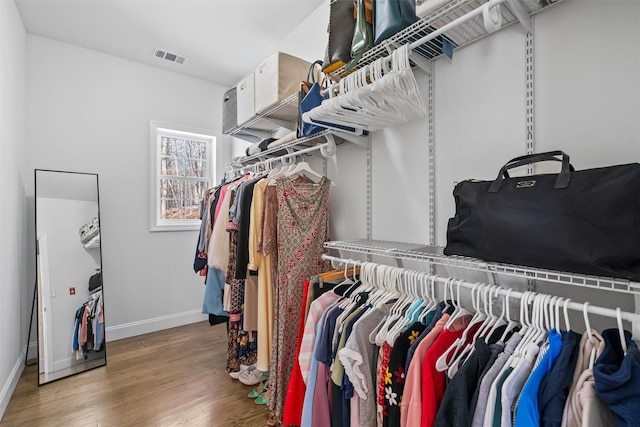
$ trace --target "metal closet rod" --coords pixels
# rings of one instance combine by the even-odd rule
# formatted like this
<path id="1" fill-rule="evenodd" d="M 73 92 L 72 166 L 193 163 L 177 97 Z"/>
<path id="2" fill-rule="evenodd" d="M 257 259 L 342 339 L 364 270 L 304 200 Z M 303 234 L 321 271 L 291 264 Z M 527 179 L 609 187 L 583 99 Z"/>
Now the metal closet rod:
<path id="1" fill-rule="evenodd" d="M 410 48 L 414 49 L 430 41 L 463 23 L 479 15 L 482 15 L 484 8 L 491 8 L 509 0 L 491 0 L 481 5 L 475 9 L 445 25 L 410 44 Z"/>
<path id="2" fill-rule="evenodd" d="M 585 306 L 588 313 L 601 316 L 617 319 L 617 311 L 613 309 L 591 305 L 590 303 L 580 303 L 571 301 L 567 304 L 567 308 L 582 313 Z M 633 335 L 636 339 L 640 338 L 640 314 L 621 311 L 621 319 L 632 323 L 633 331 Z M 365 264 L 376 264 L 382 266 L 386 266 L 386 264 L 380 264 L 349 259 L 341 258 L 323 254 L 321 259 L 335 262 L 362 266 Z M 520 300 L 525 296 L 523 292 L 513 290 L 509 290 L 508 296 Z M 472 290 L 475 284 L 463 281 L 456 281 L 456 285 L 466 289 Z M 435 283 L 445 285 L 449 279 L 435 275 Z M 507 289 L 493 285 L 489 286 L 495 286 L 498 290 L 497 295 L 507 295 Z M 389 267 L 407 271 L 414 271 L 398 267 Z M 429 273 L 418 271 L 418 272 L 429 276 Z"/>
<path id="3" fill-rule="evenodd" d="M 332 157 L 335 153 L 335 141 L 331 135 L 326 135 L 327 142 L 303 149 L 295 151 L 273 158 L 268 158 L 252 164 L 242 165 L 232 164 L 232 168 L 231 171 L 245 170 L 249 168 L 256 170 L 259 166 L 273 164 L 280 162 L 287 159 L 294 158 L 297 156 L 319 150 L 322 152 L 323 157 Z"/>

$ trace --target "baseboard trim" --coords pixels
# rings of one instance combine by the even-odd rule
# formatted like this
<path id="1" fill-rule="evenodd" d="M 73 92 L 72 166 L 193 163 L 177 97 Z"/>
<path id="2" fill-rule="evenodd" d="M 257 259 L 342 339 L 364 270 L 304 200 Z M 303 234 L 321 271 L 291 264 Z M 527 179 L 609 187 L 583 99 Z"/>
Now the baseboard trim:
<path id="1" fill-rule="evenodd" d="M 37 346 L 37 342 L 33 342 L 29 343 L 27 351 L 27 358 L 28 360 L 37 359 L 38 357 Z"/>
<path id="2" fill-rule="evenodd" d="M 194 311 L 185 312 L 139 321 L 114 326 L 106 327 L 105 335 L 108 342 L 153 332 L 203 321 L 209 318 L 207 315 L 203 314 L 201 310 L 192 310 Z"/>
<path id="3" fill-rule="evenodd" d="M 24 362 L 27 349 L 26 345 L 21 352 L 18 359 L 15 364 L 0 393 L 0 421 L 3 417 L 12 395 L 24 368 Z"/>
<path id="4" fill-rule="evenodd" d="M 54 361 L 53 368 L 53 372 L 64 369 L 69 368 L 73 365 L 73 360 L 75 359 L 70 357 L 63 359 Z"/>

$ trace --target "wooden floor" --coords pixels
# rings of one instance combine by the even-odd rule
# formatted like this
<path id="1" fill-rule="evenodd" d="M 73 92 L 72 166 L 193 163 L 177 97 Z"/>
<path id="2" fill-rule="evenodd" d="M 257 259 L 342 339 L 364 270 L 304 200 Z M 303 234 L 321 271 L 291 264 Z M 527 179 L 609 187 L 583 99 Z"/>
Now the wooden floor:
<path id="1" fill-rule="evenodd" d="M 1 422 L 0 426 L 210 426 L 234 427 L 266 425 L 268 410 L 265 406 L 256 404 L 246 396 L 253 389 L 229 377 L 225 370 L 227 344 L 225 325 L 209 326 L 207 321 L 109 343 L 107 347 L 107 366 L 37 387 L 37 366 L 25 368 Z"/>

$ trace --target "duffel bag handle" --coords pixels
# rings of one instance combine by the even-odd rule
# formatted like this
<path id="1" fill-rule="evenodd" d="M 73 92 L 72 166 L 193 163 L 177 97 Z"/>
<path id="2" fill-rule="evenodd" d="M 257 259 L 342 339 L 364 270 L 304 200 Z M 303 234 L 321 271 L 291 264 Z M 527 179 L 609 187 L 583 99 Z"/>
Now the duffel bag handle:
<path id="1" fill-rule="evenodd" d="M 568 155 L 562 151 L 558 150 L 549 152 L 520 156 L 512 159 L 501 168 L 498 176 L 490 186 L 488 192 L 498 192 L 502 184 L 503 180 L 509 178 L 508 170 L 514 168 L 537 162 L 550 161 L 561 161 L 562 163 L 561 172 L 559 173 L 554 186 L 555 189 L 567 188 L 571 177 L 571 173 L 575 170 L 570 163 Z M 562 160 L 559 159 L 555 156 L 562 156 Z"/>

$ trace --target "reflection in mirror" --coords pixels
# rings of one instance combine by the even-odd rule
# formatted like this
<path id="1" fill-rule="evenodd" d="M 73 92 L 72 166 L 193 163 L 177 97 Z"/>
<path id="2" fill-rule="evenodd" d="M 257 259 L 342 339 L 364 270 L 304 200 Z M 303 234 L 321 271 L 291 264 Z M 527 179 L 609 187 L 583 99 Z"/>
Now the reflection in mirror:
<path id="1" fill-rule="evenodd" d="M 107 364 L 104 334 L 104 311 L 98 183 L 98 174 L 91 174 L 35 169 L 37 295 L 38 309 L 38 349 L 39 385 Z"/>

